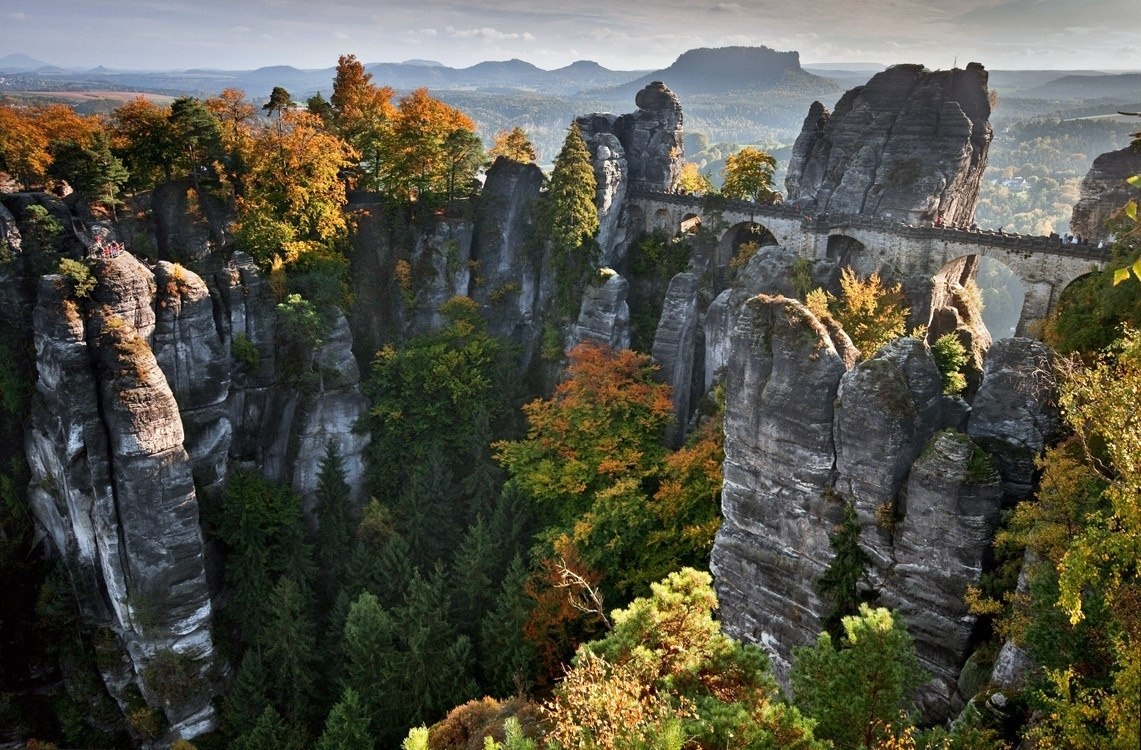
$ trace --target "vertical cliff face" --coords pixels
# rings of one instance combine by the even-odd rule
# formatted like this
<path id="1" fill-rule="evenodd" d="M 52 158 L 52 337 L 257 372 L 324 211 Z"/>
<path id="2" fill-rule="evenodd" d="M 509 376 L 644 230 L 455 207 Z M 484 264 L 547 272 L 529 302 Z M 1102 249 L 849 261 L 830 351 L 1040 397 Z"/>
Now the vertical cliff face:
<path id="1" fill-rule="evenodd" d="M 994 458 L 968 435 L 951 428 L 964 426 L 962 402 L 943 396 L 939 374 L 926 344 L 913 338 L 899 339 L 857 365 L 852 344 L 831 320 L 820 321 L 798 302 L 762 294 L 740 303 L 729 291 L 716 301 L 707 318 L 707 360 L 725 359 L 726 397 L 723 523 L 711 555 L 724 625 L 730 635 L 765 645 L 779 668 L 786 668 L 791 646 L 814 642 L 827 606 L 814 587 L 833 558 L 828 539 L 845 503 L 855 506 L 860 525 L 860 544 L 872 557 L 869 575 L 883 605 L 898 610 L 908 624 L 922 663 L 933 678 L 919 693 L 920 704 L 930 717 L 945 716 L 962 702 L 956 687 L 959 669 L 970 648 L 975 622 L 963 603 L 967 585 L 978 582 L 1002 504 L 1004 475 L 1023 476 L 1026 455 L 1037 447 L 1049 417 L 1023 394 L 1035 365 L 1013 366 L 1013 360 L 1025 361 L 1026 340 L 1004 341 L 981 383 L 978 426 L 970 432 L 998 455 L 1007 449 L 1011 459 Z M 764 261 L 756 261 L 759 282 Z"/>
<path id="2" fill-rule="evenodd" d="M 579 117 L 576 121 L 591 153 L 598 187 L 596 198 L 600 219 L 599 243 L 604 265 L 622 267 L 629 243 L 641 228 L 630 227 L 623 200 L 629 190 L 667 191 L 672 189 L 684 164 L 683 143 L 683 116 L 680 102 L 675 94 L 662 82 L 653 82 L 636 94 L 637 111 L 620 116 L 596 113 Z"/>
<path id="3" fill-rule="evenodd" d="M 212 693 L 206 676 L 215 666 L 216 657 L 210 633 L 212 608 L 206 581 L 191 458 L 185 449 L 183 428 L 175 397 L 146 339 L 154 327 L 154 312 L 146 313 L 155 286 L 151 272 L 125 252 L 115 258 L 97 262 L 94 272 L 99 281 L 87 311 L 69 293 L 67 280 L 55 275 L 42 278 L 34 325 L 38 383 L 26 444 L 31 472 L 31 502 L 37 519 L 68 566 L 89 622 L 114 634 L 124 651 L 123 659 L 100 666 L 109 689 L 122 706 L 127 703 L 126 688 L 133 682 L 153 706 L 163 709 L 175 736 L 192 736 L 213 727 Z M 194 684 L 173 698 L 158 673 L 158 665 L 174 663 Z"/>
<path id="4" fill-rule="evenodd" d="M 1127 178 L 1141 173 L 1141 149 L 1127 147 L 1120 150 L 1102 154 L 1097 157 L 1081 184 L 1079 201 L 1073 208 L 1071 223 L 1072 232 L 1095 243 L 1107 240 L 1111 233 L 1107 226 L 1108 220 L 1130 200 L 1141 200 L 1141 188 L 1131 186 L 1126 182 Z"/>
<path id="5" fill-rule="evenodd" d="M 322 342 L 307 363 L 283 362 L 273 296 L 254 261 L 238 251 L 227 258 L 213 252 L 194 263 L 204 274 L 161 260 L 151 268 L 127 251 L 94 251 L 85 261 L 95 286 L 82 290 L 73 279 L 51 274 L 38 280 L 30 316 L 38 381 L 24 445 L 31 474 L 29 498 L 34 515 L 55 553 L 65 562 L 87 623 L 100 633 L 100 669 L 110 694 L 124 707 L 139 694 L 170 722 L 165 740 L 196 735 L 214 728 L 213 695 L 225 666 L 219 662 L 210 633 L 212 613 L 198 514 L 199 493 L 217 493 L 234 462 L 250 462 L 275 480 L 291 485 L 311 503 L 328 442 L 340 448 L 350 488 L 362 495 L 366 437 L 353 429 L 366 407 L 347 320 L 336 310 L 327 315 Z M 21 280 L 11 273 L 0 280 L 4 295 L 22 298 Z M 5 245 L 19 254 L 19 229 L 14 220 L 4 223 Z M 155 196 L 154 211 L 173 213 Z"/>
<path id="6" fill-rule="evenodd" d="M 973 62 L 964 69 L 931 72 L 918 65 L 897 65 L 873 77 L 866 85 L 847 91 L 830 114 L 819 102 L 812 105 L 793 150 L 786 186 L 789 201 L 822 212 L 872 215 L 903 220 L 933 220 L 941 214 L 947 224 L 969 224 L 973 219 L 974 209 L 992 135 L 986 73 L 982 66 Z"/>

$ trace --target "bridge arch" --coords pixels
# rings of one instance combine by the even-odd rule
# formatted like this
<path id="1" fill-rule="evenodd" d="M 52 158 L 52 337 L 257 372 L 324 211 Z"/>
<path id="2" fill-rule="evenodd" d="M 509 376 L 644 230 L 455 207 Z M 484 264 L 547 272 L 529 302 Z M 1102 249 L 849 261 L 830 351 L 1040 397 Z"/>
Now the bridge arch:
<path id="1" fill-rule="evenodd" d="M 1018 332 L 1028 294 L 1033 292 L 1012 268 L 997 258 L 980 254 L 961 255 L 945 263 L 933 276 L 932 309 L 932 326 L 936 327 L 939 308 L 948 307 L 956 309 L 959 319 L 965 322 L 973 315 L 978 315 L 993 341 L 1014 336 Z"/>
<path id="2" fill-rule="evenodd" d="M 690 212 L 685 215 L 680 222 L 679 233 L 683 235 L 689 235 L 697 233 L 700 229 L 702 225 L 702 219 L 700 215 Z"/>
<path id="3" fill-rule="evenodd" d="M 652 232 L 667 233 L 671 231 L 671 219 L 669 210 L 665 208 L 659 208 L 653 215 L 651 230 Z"/>
<path id="4" fill-rule="evenodd" d="M 742 221 L 728 228 L 721 237 L 717 245 L 715 257 L 715 266 L 719 269 L 728 269 L 731 261 L 737 254 L 742 246 L 753 242 L 759 247 L 779 244 L 774 234 L 765 226 L 754 221 Z"/>

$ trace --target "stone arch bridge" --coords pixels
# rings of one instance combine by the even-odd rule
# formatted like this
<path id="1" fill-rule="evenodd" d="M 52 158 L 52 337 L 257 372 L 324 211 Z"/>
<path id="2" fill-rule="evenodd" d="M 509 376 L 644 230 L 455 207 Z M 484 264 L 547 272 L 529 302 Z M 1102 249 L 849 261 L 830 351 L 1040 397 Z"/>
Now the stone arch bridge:
<path id="1" fill-rule="evenodd" d="M 772 234 L 777 243 L 807 258 L 838 260 L 864 274 L 877 270 L 896 280 L 918 276 L 934 277 L 943 273 L 956 262 L 971 256 L 990 257 L 1006 265 L 1022 283 L 1025 295 L 1016 335 L 1035 335 L 1041 323 L 1055 307 L 1063 290 L 1073 281 L 1095 270 L 1105 269 L 1110 251 L 1091 246 L 1066 244 L 1057 238 L 903 224 L 886 219 L 852 215 L 825 214 L 810 216 L 794 208 L 778 204 L 764 204 L 635 189 L 628 197 L 629 222 L 646 230 L 675 234 L 690 230 L 697 224 L 716 223 L 719 256 L 732 252 L 732 236 L 743 225 L 758 224 Z M 728 257 L 717 257 L 720 266 L 728 262 Z"/>

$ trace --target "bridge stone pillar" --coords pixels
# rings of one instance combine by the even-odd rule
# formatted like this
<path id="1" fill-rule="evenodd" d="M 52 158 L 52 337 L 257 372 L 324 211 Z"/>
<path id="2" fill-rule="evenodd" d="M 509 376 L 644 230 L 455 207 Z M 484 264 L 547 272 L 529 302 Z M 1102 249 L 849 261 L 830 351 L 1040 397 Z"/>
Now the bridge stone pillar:
<path id="1" fill-rule="evenodd" d="M 1017 325 L 1015 335 L 1021 337 L 1042 338 L 1042 328 L 1053 307 L 1054 301 L 1054 287 L 1050 282 L 1024 282 L 1025 296 L 1019 321 Z"/>

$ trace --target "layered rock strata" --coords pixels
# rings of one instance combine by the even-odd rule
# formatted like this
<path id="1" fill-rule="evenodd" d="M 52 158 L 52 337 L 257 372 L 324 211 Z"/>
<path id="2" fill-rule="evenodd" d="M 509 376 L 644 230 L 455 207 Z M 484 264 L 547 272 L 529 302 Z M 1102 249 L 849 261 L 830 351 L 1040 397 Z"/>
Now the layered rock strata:
<path id="1" fill-rule="evenodd" d="M 710 310 L 706 343 L 718 352 L 719 329 L 731 328 L 727 352 L 723 521 L 711 558 L 726 632 L 767 647 L 779 665 L 787 665 L 792 646 L 814 642 L 827 607 L 814 586 L 833 559 L 828 540 L 846 502 L 854 505 L 860 525 L 860 543 L 873 560 L 868 574 L 882 605 L 896 609 L 909 625 L 921 662 L 933 679 L 918 692 L 920 703 L 928 717 L 946 716 L 962 704 L 955 685 L 974 633 L 974 618 L 963 605 L 966 586 L 978 582 L 1003 501 L 1002 463 L 960 429 L 966 424 L 966 403 L 942 395 L 939 373 L 926 345 L 917 339 L 901 338 L 857 365 L 855 349 L 831 319 L 819 320 L 799 302 L 763 294 L 733 305 L 731 292 L 716 315 Z M 1030 377 L 1026 369 L 1011 368 L 1011 360 L 1025 356 L 1026 340 L 1002 341 L 993 368 L 988 367 L 979 391 L 993 406 L 983 406 L 974 434 L 996 452 L 1030 444 L 1042 410 L 1033 404 L 1018 414 L 1013 406 Z M 1019 465 L 1016 450 L 1009 462 L 1016 470 Z"/>
<path id="2" fill-rule="evenodd" d="M 1074 206 L 1070 224 L 1072 233 L 1096 244 L 1108 240 L 1113 233 L 1107 222 L 1129 201 L 1141 199 L 1141 187 L 1130 185 L 1126 180 L 1130 177 L 1141 173 L 1141 148 L 1130 147 L 1102 154 L 1097 157 L 1081 184 L 1079 201 Z"/>
<path id="3" fill-rule="evenodd" d="M 831 113 L 819 102 L 812 104 L 793 149 L 786 184 L 789 201 L 821 213 L 863 214 L 914 222 L 939 218 L 948 225 L 970 225 L 992 136 L 987 71 L 975 62 L 963 69 L 931 72 L 919 65 L 897 65 L 873 77 L 867 84 L 846 92 Z"/>

